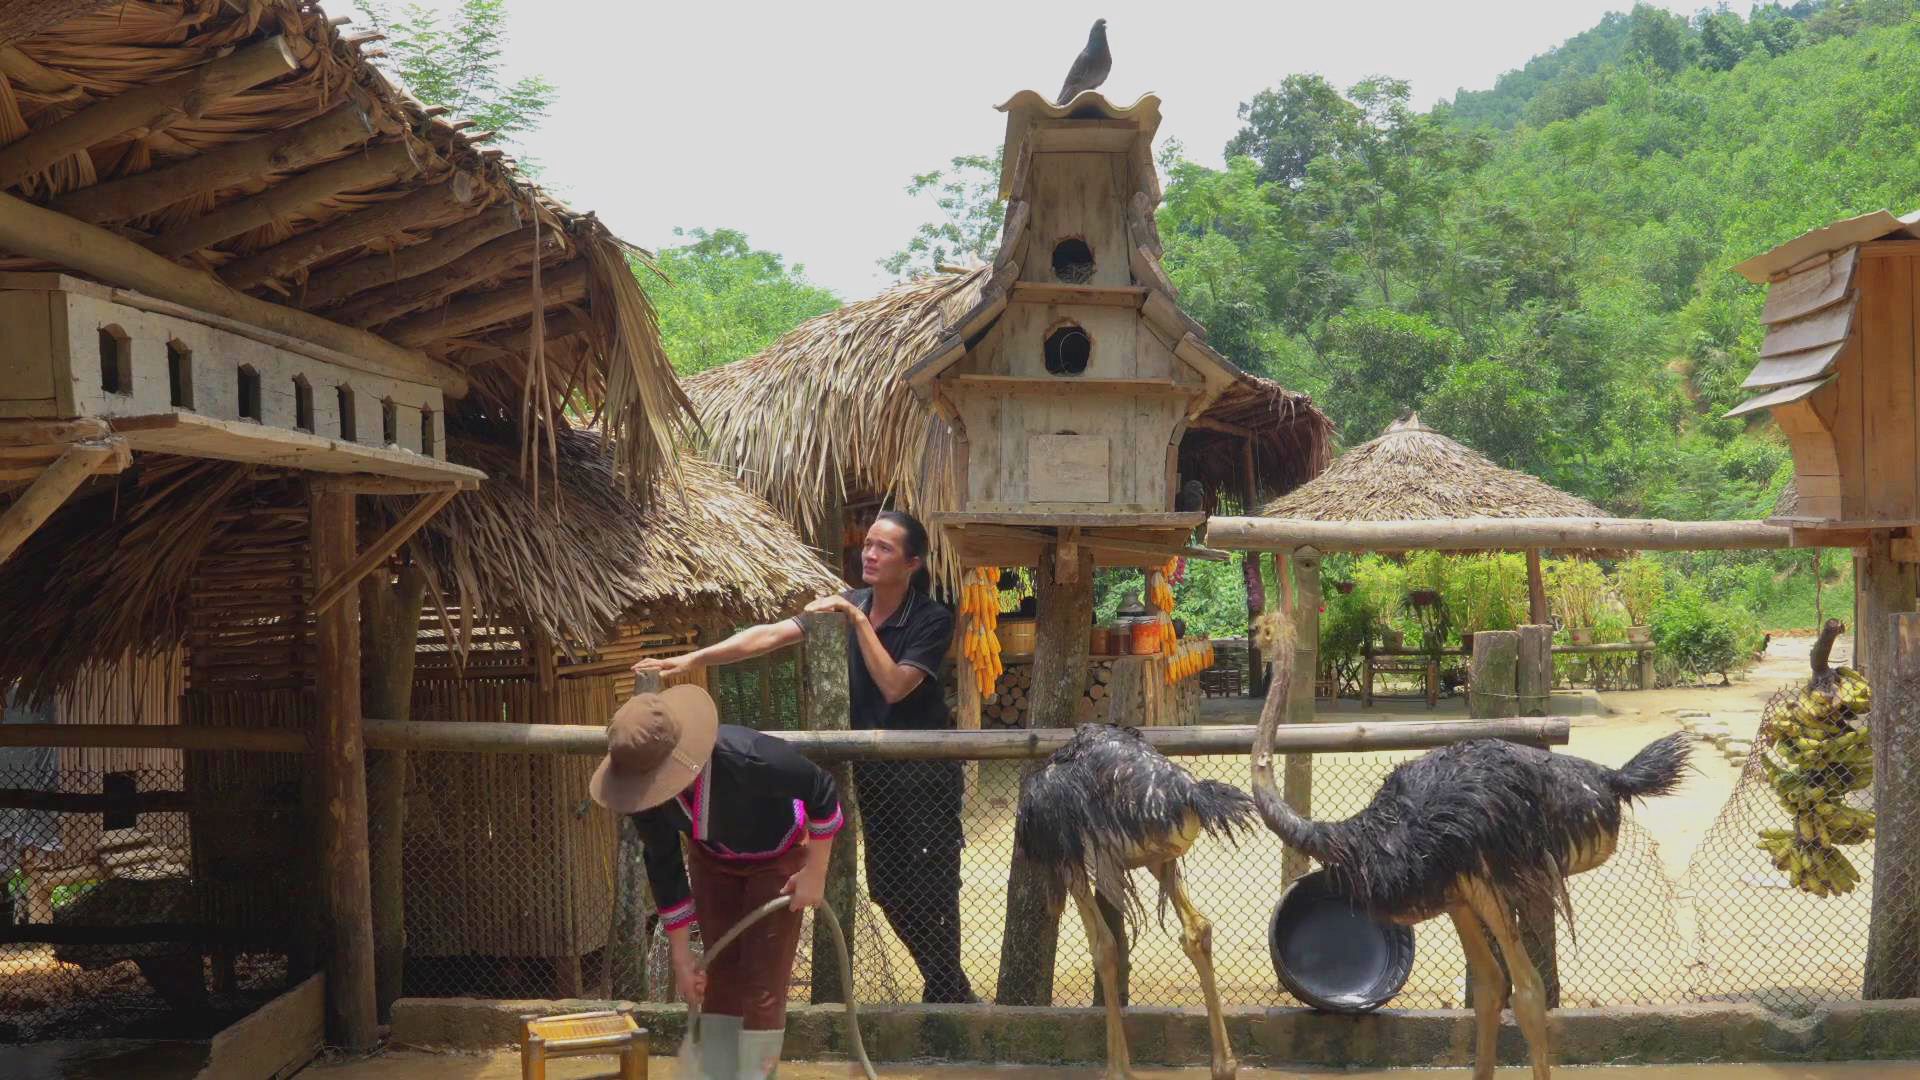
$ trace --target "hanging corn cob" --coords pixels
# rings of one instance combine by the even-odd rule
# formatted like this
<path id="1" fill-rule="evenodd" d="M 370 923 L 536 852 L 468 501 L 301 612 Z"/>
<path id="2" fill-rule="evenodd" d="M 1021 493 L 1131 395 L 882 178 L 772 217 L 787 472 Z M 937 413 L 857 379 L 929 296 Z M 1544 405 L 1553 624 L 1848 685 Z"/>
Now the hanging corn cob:
<path id="1" fill-rule="evenodd" d="M 960 611 L 965 621 L 963 633 L 963 649 L 974 673 L 979 694 L 984 698 L 993 695 L 999 676 L 1004 670 L 1000 660 L 1001 647 L 997 637 L 997 622 L 999 611 L 998 567 L 980 567 L 968 572 L 962 586 Z"/>

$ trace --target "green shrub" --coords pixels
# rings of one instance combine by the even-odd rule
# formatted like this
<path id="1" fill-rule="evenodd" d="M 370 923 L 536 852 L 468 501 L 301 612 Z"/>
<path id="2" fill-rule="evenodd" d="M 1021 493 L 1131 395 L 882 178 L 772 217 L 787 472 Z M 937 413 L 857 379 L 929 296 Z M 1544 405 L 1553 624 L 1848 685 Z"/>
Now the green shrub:
<path id="1" fill-rule="evenodd" d="M 1625 608 L 1630 625 L 1648 625 L 1655 609 L 1667 594 L 1667 575 L 1665 567 L 1651 555 L 1641 554 L 1621 564 L 1615 571 L 1614 588 Z"/>
<path id="2" fill-rule="evenodd" d="M 1399 625 L 1408 587 L 1405 569 L 1400 563 L 1376 555 L 1367 555 L 1353 564 L 1351 580 L 1356 584 L 1352 596 L 1367 615 L 1370 639 L 1377 641 L 1382 630 Z"/>
<path id="3" fill-rule="evenodd" d="M 1730 674 L 1747 666 L 1752 652 L 1758 645 L 1761 635 L 1751 615 L 1742 609 L 1708 600 L 1700 589 L 1690 583 L 1667 595 L 1654 609 L 1651 625 L 1657 652 L 1673 663 L 1677 670 L 1697 678 L 1719 673 L 1724 683 Z"/>
<path id="4" fill-rule="evenodd" d="M 1454 626 L 1464 634 L 1487 630 L 1511 630 L 1525 622 L 1528 612 L 1525 558 L 1515 554 L 1487 554 L 1456 557 L 1449 560 L 1444 595 L 1453 615 Z"/>
<path id="5" fill-rule="evenodd" d="M 1611 599 L 1607 581 L 1598 564 L 1584 559 L 1551 560 L 1544 568 L 1545 585 L 1553 612 L 1560 616 L 1565 627 L 1592 628 Z"/>

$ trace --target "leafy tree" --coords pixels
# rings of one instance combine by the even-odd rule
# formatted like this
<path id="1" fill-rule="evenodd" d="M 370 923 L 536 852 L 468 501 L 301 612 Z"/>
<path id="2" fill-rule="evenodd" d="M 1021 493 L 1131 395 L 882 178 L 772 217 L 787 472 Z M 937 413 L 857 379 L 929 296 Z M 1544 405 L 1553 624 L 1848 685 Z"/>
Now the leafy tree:
<path id="1" fill-rule="evenodd" d="M 1629 16 L 1628 56 L 1645 61 L 1668 75 L 1676 74 L 1688 65 L 1693 56 L 1695 45 L 1691 31 L 1685 19 L 1661 9 L 1638 3 Z"/>
<path id="2" fill-rule="evenodd" d="M 1324 405 L 1339 425 L 1344 442 L 1350 445 L 1376 437 L 1392 420 L 1423 403 L 1437 378 L 1461 355 L 1464 346 L 1458 335 L 1419 316 L 1381 309 L 1344 313 L 1331 320 L 1326 353 L 1333 369 Z"/>
<path id="3" fill-rule="evenodd" d="M 1702 16 L 1700 20 L 1700 59 L 1702 66 L 1715 71 L 1727 71 L 1739 63 L 1755 45 L 1754 35 L 1748 24 L 1723 3 L 1713 12 Z"/>
<path id="4" fill-rule="evenodd" d="M 1227 158 L 1249 157 L 1259 164 L 1259 178 L 1264 182 L 1297 186 L 1306 179 L 1309 166 L 1319 158 L 1340 153 L 1351 142 L 1362 119 L 1361 110 L 1319 75 L 1286 75 L 1279 87 L 1259 92 L 1251 101 L 1240 104 L 1238 114 L 1244 125 L 1225 147 Z"/>
<path id="5" fill-rule="evenodd" d="M 457 117 L 472 120 L 479 129 L 492 131 L 507 139 L 536 127 L 552 106 L 554 86 L 537 74 L 506 83 L 500 71 L 505 44 L 505 0 L 462 0 L 443 20 L 437 12 L 412 2 L 397 10 L 386 0 L 360 0 L 373 26 L 385 34 L 390 66 L 410 92 L 426 105 L 447 107 Z"/>
<path id="6" fill-rule="evenodd" d="M 910 196 L 931 196 L 940 215 L 937 220 L 922 224 L 905 247 L 879 262 L 883 269 L 901 279 L 932 273 L 942 264 L 961 262 L 970 257 L 986 261 L 997 251 L 1004 214 L 999 197 L 1002 151 L 997 149 L 991 154 L 962 155 L 952 158 L 948 168 L 916 175 L 906 189 Z"/>
<path id="7" fill-rule="evenodd" d="M 688 242 L 664 249 L 656 256 L 660 275 L 641 274 L 642 285 L 655 306 L 666 351 L 677 372 L 684 376 L 757 353 L 804 320 L 837 308 L 841 303 L 833 293 L 807 281 L 803 265 L 787 266 L 779 254 L 751 248 L 745 235 L 734 229 L 674 231 Z"/>

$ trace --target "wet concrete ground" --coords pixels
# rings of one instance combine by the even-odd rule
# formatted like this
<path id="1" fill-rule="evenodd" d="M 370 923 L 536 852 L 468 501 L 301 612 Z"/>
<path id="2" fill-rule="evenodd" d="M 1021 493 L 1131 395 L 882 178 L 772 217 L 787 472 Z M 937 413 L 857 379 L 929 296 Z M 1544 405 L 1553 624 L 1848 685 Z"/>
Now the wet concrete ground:
<path id="1" fill-rule="evenodd" d="M 1774 1065 L 1766 1064 L 1597 1067 L 1562 1067 L 1553 1072 L 1567 1080 L 1920 1080 L 1920 1062 L 1851 1063 Z M 318 1080 L 517 1080 L 521 1075 L 518 1053 L 509 1052 L 480 1055 L 438 1055 L 396 1051 L 371 1060 L 328 1063 L 300 1074 Z M 908 1065 L 882 1066 L 876 1071 L 887 1080 L 1041 1080 L 1045 1078 L 1093 1080 L 1103 1073 L 1091 1068 L 995 1068 L 976 1066 Z M 1243 1068 L 1238 1075 L 1245 1080 L 1292 1080 L 1296 1078 L 1340 1077 L 1346 1080 L 1458 1080 L 1471 1075 L 1467 1068 L 1351 1071 Z M 578 1058 L 548 1063 L 550 1080 L 575 1080 L 614 1076 L 611 1058 Z M 781 1080 L 847 1080 L 850 1068 L 845 1062 L 789 1063 L 780 1066 Z M 1190 1080 L 1207 1076 L 1207 1069 L 1136 1069 L 1138 1080 Z M 656 1057 L 649 1062 L 649 1080 L 669 1080 L 679 1075 L 675 1058 Z M 1527 1068 L 1511 1067 L 1497 1070 L 1497 1080 L 1524 1080 L 1531 1075 Z"/>

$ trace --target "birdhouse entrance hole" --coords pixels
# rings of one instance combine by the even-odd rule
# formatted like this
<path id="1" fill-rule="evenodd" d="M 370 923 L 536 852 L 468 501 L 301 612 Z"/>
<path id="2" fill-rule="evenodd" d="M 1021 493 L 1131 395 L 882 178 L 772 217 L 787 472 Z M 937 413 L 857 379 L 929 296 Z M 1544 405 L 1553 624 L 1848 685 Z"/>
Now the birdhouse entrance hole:
<path id="1" fill-rule="evenodd" d="M 1052 270 L 1057 280 L 1066 284 L 1084 284 L 1092 279 L 1095 271 L 1094 256 L 1090 248 L 1082 238 L 1069 237 L 1056 244 L 1052 254 Z"/>
<path id="2" fill-rule="evenodd" d="M 1044 367 L 1052 375 L 1080 375 L 1086 371 L 1091 356 L 1091 339 L 1081 327 L 1067 323 L 1053 330 L 1044 343 Z"/>
<path id="3" fill-rule="evenodd" d="M 131 345 L 129 337 L 117 326 L 104 326 L 98 330 L 98 341 L 101 370 L 101 388 L 106 394 L 132 394 Z"/>

